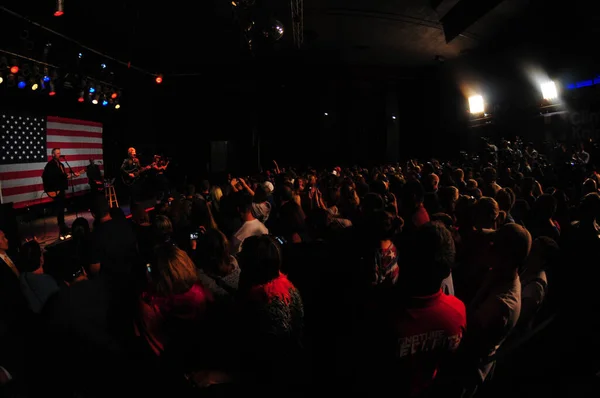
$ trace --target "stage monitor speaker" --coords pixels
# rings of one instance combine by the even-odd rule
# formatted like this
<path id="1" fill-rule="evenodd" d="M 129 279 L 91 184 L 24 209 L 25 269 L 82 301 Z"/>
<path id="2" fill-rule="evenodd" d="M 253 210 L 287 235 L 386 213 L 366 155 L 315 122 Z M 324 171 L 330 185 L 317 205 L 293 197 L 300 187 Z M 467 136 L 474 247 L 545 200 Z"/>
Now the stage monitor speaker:
<path id="1" fill-rule="evenodd" d="M 9 241 L 9 245 L 12 250 L 10 251 L 17 249 L 20 244 L 20 240 L 18 228 L 18 224 L 15 210 L 13 207 L 13 202 L 10 203 L 0 204 L 0 228 L 4 233 Z"/>
<path id="2" fill-rule="evenodd" d="M 210 173 L 223 173 L 227 171 L 228 163 L 227 165 L 228 151 L 228 141 L 211 141 L 210 166 Z"/>

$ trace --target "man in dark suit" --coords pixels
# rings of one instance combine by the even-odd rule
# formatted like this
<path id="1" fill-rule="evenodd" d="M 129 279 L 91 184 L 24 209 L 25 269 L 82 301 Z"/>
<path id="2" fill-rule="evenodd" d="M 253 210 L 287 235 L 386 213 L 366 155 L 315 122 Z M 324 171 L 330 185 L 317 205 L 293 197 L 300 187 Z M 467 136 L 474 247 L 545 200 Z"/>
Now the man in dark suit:
<path id="1" fill-rule="evenodd" d="M 66 170 L 60 160 L 61 156 L 61 152 L 60 148 L 54 148 L 52 151 L 52 158 L 45 167 L 42 176 L 44 190 L 53 200 L 55 205 L 57 220 L 61 233 L 65 233 L 66 227 L 64 220 L 65 194 L 68 188 L 68 179 L 74 177 L 78 177 L 80 173 L 71 173 Z"/>
<path id="2" fill-rule="evenodd" d="M 27 305 L 23 296 L 20 290 L 19 275 L 19 271 L 11 258 L 6 254 L 9 248 L 8 241 L 3 231 L 0 230 L 0 386 L 8 384 L 22 369 L 23 363 L 23 342 L 22 338 L 24 329 L 26 329 Z M 0 395 L 4 391 L 0 388 Z"/>
<path id="3" fill-rule="evenodd" d="M 100 169 L 93 159 L 89 159 L 89 164 L 86 168 L 86 172 L 90 186 L 91 196 L 94 197 L 103 192 L 104 186 L 103 186 L 101 170 Z"/>

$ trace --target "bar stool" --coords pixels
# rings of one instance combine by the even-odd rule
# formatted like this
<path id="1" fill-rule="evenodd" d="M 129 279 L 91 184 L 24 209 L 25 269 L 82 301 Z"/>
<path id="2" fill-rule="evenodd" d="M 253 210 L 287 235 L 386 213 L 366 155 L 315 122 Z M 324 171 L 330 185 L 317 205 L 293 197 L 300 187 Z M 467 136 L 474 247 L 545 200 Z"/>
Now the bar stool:
<path id="1" fill-rule="evenodd" d="M 110 208 L 117 207 L 119 207 L 116 192 L 114 185 L 115 178 L 111 179 L 113 180 L 104 180 L 105 197 L 108 202 Z"/>

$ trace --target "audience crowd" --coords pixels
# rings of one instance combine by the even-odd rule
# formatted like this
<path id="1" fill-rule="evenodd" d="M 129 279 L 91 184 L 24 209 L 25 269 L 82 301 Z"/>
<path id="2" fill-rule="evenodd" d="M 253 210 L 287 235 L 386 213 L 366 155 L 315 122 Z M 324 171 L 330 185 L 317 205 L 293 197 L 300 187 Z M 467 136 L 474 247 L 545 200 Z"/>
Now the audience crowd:
<path id="1" fill-rule="evenodd" d="M 494 396 L 518 390 L 517 385 L 542 385 L 555 376 L 562 380 L 582 380 L 598 371 L 597 306 L 598 255 L 600 248 L 600 176 L 589 163 L 542 165 L 532 147 L 519 154 L 503 143 L 492 158 L 476 163 L 409 162 L 366 169 L 358 167 L 300 171 L 275 168 L 248 178 L 230 178 L 220 186 L 204 181 L 197 191 L 192 184 L 148 212 L 138 205 L 128 220 L 121 209 L 110 209 L 103 197 L 93 199 L 93 225 L 78 217 L 71 227 L 72 238 L 41 249 L 36 239 L 10 243 L 0 231 L 0 394 L 18 397 L 59 396 L 93 397 L 118 396 L 197 396 L 253 394 L 303 396 L 314 393 L 393 395 L 400 397 L 446 397 Z"/>

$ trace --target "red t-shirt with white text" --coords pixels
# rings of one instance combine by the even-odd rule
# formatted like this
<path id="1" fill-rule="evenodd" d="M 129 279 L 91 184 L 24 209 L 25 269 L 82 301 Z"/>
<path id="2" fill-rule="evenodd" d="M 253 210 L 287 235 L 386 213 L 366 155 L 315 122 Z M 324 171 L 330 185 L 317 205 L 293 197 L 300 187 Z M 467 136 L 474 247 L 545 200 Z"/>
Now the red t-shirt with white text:
<path id="1" fill-rule="evenodd" d="M 453 296 L 446 295 L 441 290 L 432 296 L 408 298 L 399 302 L 392 299 L 385 305 L 387 308 L 381 319 L 384 323 L 373 338 L 377 338 L 379 342 L 373 342 L 373 349 L 383 351 L 376 354 L 378 358 L 376 366 L 380 369 L 382 378 L 400 379 L 404 381 L 394 385 L 406 387 L 411 397 L 421 393 L 429 387 L 435 378 L 439 367 L 457 349 L 466 328 L 466 310 L 463 302 Z"/>

